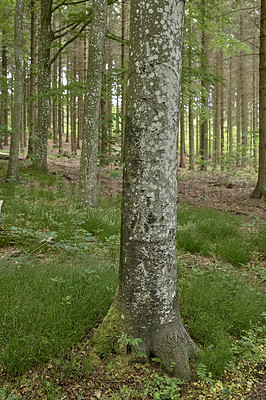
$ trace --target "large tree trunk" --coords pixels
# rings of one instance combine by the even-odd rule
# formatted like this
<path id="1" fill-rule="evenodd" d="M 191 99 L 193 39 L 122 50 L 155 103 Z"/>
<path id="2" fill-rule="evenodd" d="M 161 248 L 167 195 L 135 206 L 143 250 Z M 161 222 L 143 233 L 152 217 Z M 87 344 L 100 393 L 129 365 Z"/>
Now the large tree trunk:
<path id="1" fill-rule="evenodd" d="M 50 87 L 50 52 L 53 36 L 51 28 L 52 5 L 53 1 L 51 0 L 41 0 L 41 21 L 40 38 L 39 57 L 38 62 L 39 66 L 38 73 L 38 117 L 35 148 L 35 157 L 33 160 L 33 166 L 41 171 L 48 171 L 47 160 L 48 129 L 49 123 L 49 115 L 50 109 L 49 100 L 47 93 Z"/>
<path id="2" fill-rule="evenodd" d="M 79 188 L 79 202 L 85 207 L 97 207 L 97 168 L 98 148 L 99 126 L 99 112 L 102 81 L 102 68 L 104 52 L 105 35 L 107 15 L 107 0 L 93 0 L 93 11 L 89 46 L 86 95 L 84 105 L 84 121 L 82 145 Z"/>
<path id="3" fill-rule="evenodd" d="M 131 0 L 131 30 L 129 68 L 129 82 L 127 94 L 125 149 L 125 160 L 123 184 L 121 249 L 119 276 L 119 284 L 115 300 L 111 309 L 96 333 L 94 339 L 95 351 L 106 351 L 109 343 L 109 349 L 117 348 L 117 336 L 123 332 L 143 340 L 138 347 L 132 350 L 141 352 L 144 359 L 159 357 L 167 369 L 176 375 L 184 377 L 190 377 L 189 357 L 195 351 L 195 345 L 183 327 L 179 313 L 177 291 L 176 244 L 177 158 L 178 115 L 181 73 L 182 35 L 184 12 L 184 2 L 175 0 L 160 0 L 160 8 L 156 2 L 150 2 L 148 7 L 145 1 Z"/>
<path id="4" fill-rule="evenodd" d="M 10 150 L 8 167 L 7 176 L 8 179 L 19 180 L 18 166 L 19 150 L 19 146 L 22 122 L 22 108 L 24 92 L 24 69 L 23 46 L 23 22 L 24 0 L 17 0 L 16 3 L 14 27 L 14 44 L 15 66 L 15 73 L 14 96 L 14 108 L 12 118 L 12 126 L 13 132 L 11 136 Z"/>
<path id="5" fill-rule="evenodd" d="M 258 179 L 256 187 L 252 193 L 251 197 L 256 198 L 262 198 L 266 201 L 266 67 L 265 69 L 266 61 L 266 0 L 261 0 L 261 16 L 260 39 L 260 52 L 259 75 L 259 138 L 259 164 Z"/>

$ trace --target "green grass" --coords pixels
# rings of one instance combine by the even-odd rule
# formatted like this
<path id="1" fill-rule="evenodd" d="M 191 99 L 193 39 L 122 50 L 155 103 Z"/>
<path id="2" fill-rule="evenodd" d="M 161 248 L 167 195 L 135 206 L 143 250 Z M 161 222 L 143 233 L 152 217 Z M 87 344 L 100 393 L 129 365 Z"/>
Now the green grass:
<path id="1" fill-rule="evenodd" d="M 248 331 L 261 320 L 263 320 L 262 315 L 266 305 L 266 298 L 260 287 L 251 286 L 240 280 L 239 276 L 234 276 L 232 272 L 218 271 L 214 269 L 205 271 L 196 269 L 185 275 L 180 281 L 180 296 L 181 314 L 188 327 L 190 333 L 196 342 L 201 344 L 204 347 L 199 356 L 200 362 L 204 364 L 212 375 L 217 377 L 221 374 L 231 360 L 233 355 L 232 350 L 233 338 L 240 336 L 243 331 Z"/>
<path id="2" fill-rule="evenodd" d="M 255 235 L 254 239 L 245 231 L 241 227 L 241 219 L 237 217 L 221 212 L 204 208 L 186 207 L 179 207 L 177 219 L 178 221 L 177 244 L 180 249 L 193 253 L 198 253 L 207 256 L 217 256 L 227 262 L 238 265 L 247 263 L 250 259 L 257 246 L 256 241 L 261 244 L 260 233 Z"/>
<path id="3" fill-rule="evenodd" d="M 119 201 L 114 198 L 109 202 L 100 198 L 100 208 L 96 210 L 84 210 L 76 203 L 77 193 L 75 186 L 62 180 L 61 176 L 32 174 L 25 170 L 21 175 L 25 184 L 15 185 L 10 182 L 0 183 L 0 197 L 4 202 L 0 221 L 4 230 L 0 234 L 0 247 L 11 245 L 16 249 L 22 249 L 23 256 L 17 259 L 1 260 L 0 273 L 0 330 L 1 344 L 0 363 L 6 372 L 12 376 L 23 373 L 33 366 L 42 364 L 52 358 L 65 358 L 73 345 L 77 344 L 99 321 L 106 313 L 112 301 L 117 281 L 117 273 L 112 266 L 119 253 L 120 215 Z M 180 297 L 181 313 L 191 335 L 202 347 L 199 357 L 200 363 L 215 376 L 219 376 L 233 358 L 233 343 L 235 338 L 260 323 L 261 314 L 265 305 L 265 297 L 258 287 L 243 283 L 235 274 L 214 270 L 204 271 L 194 268 L 190 273 L 184 267 L 180 276 Z M 182 206 L 178 208 L 178 224 L 177 243 L 179 248 L 185 251 L 219 259 L 235 265 L 246 264 L 245 272 L 248 267 L 248 261 L 253 254 L 266 252 L 266 226 L 260 221 L 251 221 L 247 227 L 240 217 L 208 209 Z M 262 278 L 265 274 L 258 263 L 252 270 Z M 248 226 L 255 228 L 248 233 Z"/>
<path id="4" fill-rule="evenodd" d="M 0 317 L 1 322 L 0 329 L 1 344 L 0 357 L 0 363 L 6 372 L 12 376 L 23 373 L 36 364 L 41 364 L 54 357 L 64 357 L 73 345 L 81 340 L 97 323 L 106 313 L 112 302 L 117 281 L 115 269 L 110 265 L 100 265 L 94 257 L 57 261 L 49 261 L 41 262 L 36 259 L 29 261 L 22 258 L 15 261 L 1 261 L 0 274 L 0 296 L 1 300 Z"/>

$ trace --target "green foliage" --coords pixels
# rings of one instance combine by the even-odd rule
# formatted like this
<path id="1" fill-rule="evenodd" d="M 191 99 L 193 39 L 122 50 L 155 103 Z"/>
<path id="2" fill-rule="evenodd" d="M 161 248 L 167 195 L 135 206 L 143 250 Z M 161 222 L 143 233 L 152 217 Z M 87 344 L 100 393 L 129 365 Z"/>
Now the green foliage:
<path id="1" fill-rule="evenodd" d="M 111 304 L 116 286 L 116 271 L 108 265 L 100 265 L 94 257 L 87 258 L 71 258 L 71 260 L 41 262 L 36 259 L 29 260 L 21 258 L 16 261 L 2 261 L 0 268 L 0 293 L 1 299 L 0 318 L 1 322 L 0 329 L 1 342 L 0 363 L 6 372 L 12 376 L 21 374 L 34 365 L 43 363 L 54 357 L 64 357 L 73 345 L 81 340 L 85 335 L 107 311 Z"/>
<path id="2" fill-rule="evenodd" d="M 133 336 L 129 335 L 129 336 L 125 333 L 123 332 L 120 337 L 119 337 L 117 341 L 121 343 L 126 346 L 138 346 L 142 341 L 142 339 L 138 338 L 134 338 Z"/>
<path id="3" fill-rule="evenodd" d="M 28 184 L 23 185 L 16 185 L 10 182 L 3 183 L 1 187 L 1 197 L 4 201 L 1 217 L 3 221 L 3 231 L 0 236 L 0 245 L 5 246 L 11 243 L 15 243 L 17 249 L 23 249 L 24 253 L 38 252 L 50 249 L 67 252 L 73 254 L 87 254 L 92 252 L 91 247 L 95 245 L 100 247 L 113 258 L 117 258 L 119 247 L 120 221 L 120 211 L 115 207 L 108 206 L 102 202 L 102 208 L 95 210 L 85 210 L 77 205 L 75 187 L 63 181 L 62 177 L 54 175 L 38 175 L 34 173 L 25 175 L 22 174 L 22 178 L 27 180 Z M 32 184 L 37 177 L 38 181 Z"/>
<path id="4" fill-rule="evenodd" d="M 153 380 L 147 381 L 146 386 L 143 391 L 144 395 L 149 395 L 154 400 L 161 400 L 180 399 L 180 395 L 179 391 L 181 390 L 181 386 L 184 382 L 178 379 L 170 377 L 167 374 L 161 375 L 155 372 Z"/>
<path id="5" fill-rule="evenodd" d="M 189 329 L 190 333 L 197 343 L 201 343 L 203 347 L 199 355 L 200 362 L 206 366 L 208 373 L 211 372 L 212 376 L 216 377 L 220 375 L 232 359 L 233 355 L 232 345 L 233 339 L 231 337 L 241 335 L 242 331 L 248 331 L 262 319 L 262 313 L 265 309 L 266 301 L 265 294 L 260 291 L 259 287 L 255 288 L 249 286 L 241 281 L 230 273 L 223 271 L 212 270 L 204 271 L 196 269 L 187 274 L 184 278 L 180 280 L 180 299 L 181 313 Z"/>

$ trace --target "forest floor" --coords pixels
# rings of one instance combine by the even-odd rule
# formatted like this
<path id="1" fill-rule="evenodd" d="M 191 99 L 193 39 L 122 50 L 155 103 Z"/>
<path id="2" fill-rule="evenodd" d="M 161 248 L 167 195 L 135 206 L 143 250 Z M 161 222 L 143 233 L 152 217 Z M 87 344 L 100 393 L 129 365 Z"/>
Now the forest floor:
<path id="1" fill-rule="evenodd" d="M 245 171 L 234 168 L 227 168 L 223 171 L 214 170 L 204 171 L 195 170 L 191 171 L 185 168 L 179 169 L 178 178 L 178 198 L 179 202 L 197 206 L 207 207 L 245 216 L 254 216 L 266 221 L 266 202 L 258 199 L 251 199 L 250 195 L 256 184 L 256 175 L 247 167 Z M 50 155 L 48 162 L 50 172 L 62 174 L 65 178 L 77 184 L 79 177 L 79 168 L 80 150 L 77 150 L 77 155 L 74 157 L 67 156 L 63 157 L 57 157 L 58 150 L 50 146 Z M 121 168 L 106 166 L 98 168 L 98 178 L 101 192 L 105 195 L 114 196 L 121 195 L 122 191 L 122 177 Z M 70 154 L 68 144 L 66 144 L 66 155 Z"/>
<path id="2" fill-rule="evenodd" d="M 40 387 L 40 396 L 38 396 L 39 372 L 49 385 L 58 386 L 65 395 L 59 399 L 79 400 L 114 399 L 138 399 L 138 397 L 131 397 L 134 390 L 127 394 L 127 387 L 135 388 L 146 384 L 148 380 L 157 379 L 160 386 L 158 375 L 161 366 L 155 364 L 150 367 L 143 365 L 127 366 L 120 360 L 115 359 L 101 362 L 88 378 L 80 380 L 73 376 L 66 380 L 61 374 L 53 376 L 53 367 L 48 363 L 44 369 L 40 372 L 34 369 L 25 374 L 17 387 L 15 382 L 16 392 L 20 394 L 16 399 L 31 398 L 29 393 L 34 387 L 35 398 L 40 400 L 50 399 L 49 395 L 44 398 Z M 262 221 L 266 222 L 266 201 L 250 199 L 250 195 L 256 184 L 256 176 L 248 169 L 241 171 L 233 168 L 222 171 L 189 171 L 185 169 L 179 169 L 178 182 L 178 203 L 201 207 L 210 208 L 240 215 L 244 218 Z M 200 383 L 193 381 L 181 389 L 179 399 L 203 400 L 207 399 L 262 400 L 266 399 L 266 390 L 262 373 L 263 365 L 255 365 L 243 363 L 237 371 L 225 373 L 225 381 L 232 381 L 232 387 L 239 387 L 239 393 L 232 397 L 221 391 L 221 381 L 213 382 L 207 380 Z M 69 146 L 65 146 L 66 150 L 63 156 L 58 157 L 58 151 L 50 143 L 49 150 L 48 164 L 50 173 L 60 175 L 73 184 L 78 185 L 80 149 L 75 157 L 70 157 L 70 151 Z M 98 174 L 99 188 L 101 195 L 114 197 L 122 195 L 122 172 L 120 167 L 99 167 Z M 213 260 L 197 255 L 184 254 L 188 267 L 196 262 L 199 266 L 208 267 L 213 264 Z M 89 349 L 89 338 L 83 344 L 84 348 Z M 261 265 L 265 267 L 265 256 L 260 259 Z M 160 399 L 169 399 L 178 397 L 164 397 L 163 390 Z M 117 393 L 117 397 L 108 397 L 108 393 Z M 203 388 L 214 385 L 211 391 Z M 246 369 L 249 373 L 248 378 L 245 374 Z M 247 390 L 250 381 L 252 386 Z M 169 380 L 169 388 L 173 383 Z M 72 349 L 74 356 L 76 349 Z M 2 399 L 0 387 L 0 400 Z M 6 398 L 12 400 L 13 396 Z M 83 351 L 79 349 L 81 356 Z M 82 359 L 76 362 L 82 363 Z M 89 390 L 85 390 L 87 384 Z M 244 386 L 241 384 L 246 380 Z"/>

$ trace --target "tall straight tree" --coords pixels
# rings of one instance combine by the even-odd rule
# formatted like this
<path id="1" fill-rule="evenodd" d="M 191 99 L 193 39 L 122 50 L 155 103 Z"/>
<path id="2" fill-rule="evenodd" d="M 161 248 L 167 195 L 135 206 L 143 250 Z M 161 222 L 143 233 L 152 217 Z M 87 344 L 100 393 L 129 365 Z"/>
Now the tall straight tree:
<path id="1" fill-rule="evenodd" d="M 107 16 L 107 0 L 93 0 L 93 6 L 91 28 L 88 56 L 87 81 L 86 86 L 86 93 L 84 105 L 84 119 L 82 145 L 80 168 L 79 193 L 79 200 L 82 205 L 89 208 L 93 207 L 97 207 L 97 168 L 98 148 L 99 126 L 99 112 L 102 81 L 102 70 L 104 51 L 105 36 Z"/>
<path id="2" fill-rule="evenodd" d="M 266 0 L 261 0 L 261 12 L 260 35 L 260 50 L 259 73 L 259 165 L 257 185 L 251 195 L 254 198 L 262 198 L 266 201 Z"/>
<path id="3" fill-rule="evenodd" d="M 131 0 L 129 79 L 127 92 L 124 171 L 123 184 L 121 249 L 119 276 L 119 285 L 113 305 L 94 337 L 95 351 L 105 351 L 109 349 L 116 349 L 117 336 L 123 332 L 143 340 L 136 350 L 142 353 L 144 359 L 159 357 L 167 369 L 176 375 L 186 377 L 190 376 L 189 357 L 195 350 L 195 345 L 183 327 L 179 313 L 177 291 L 176 246 L 177 181 L 177 158 L 178 114 L 180 95 L 182 44 L 182 35 L 184 15 L 184 0 L 156 0 L 148 3 L 143 0 Z"/>
<path id="4" fill-rule="evenodd" d="M 49 114 L 50 109 L 49 98 L 47 94 L 50 87 L 50 50 L 53 39 L 53 35 L 51 27 L 52 8 L 53 0 L 41 0 L 41 22 L 40 35 L 39 54 L 38 63 L 39 67 L 38 74 L 38 112 L 37 131 L 35 147 L 35 157 L 33 160 L 34 167 L 35 167 L 42 171 L 47 171 L 47 146 L 48 136 Z"/>
<path id="5" fill-rule="evenodd" d="M 23 22 L 24 0 L 16 0 L 15 16 L 14 27 L 14 44 L 15 66 L 15 73 L 14 96 L 14 109 L 12 117 L 12 128 L 14 131 L 11 137 L 9 160 L 8 167 L 7 178 L 14 180 L 19 180 L 18 164 L 19 152 L 19 146 L 21 130 L 22 120 L 22 110 L 24 87 L 24 69 L 23 46 Z"/>

